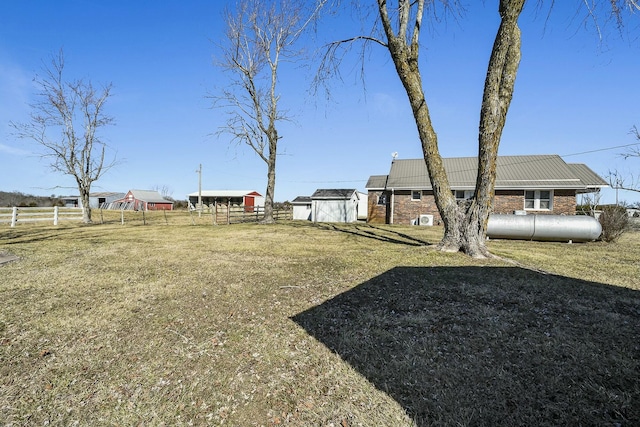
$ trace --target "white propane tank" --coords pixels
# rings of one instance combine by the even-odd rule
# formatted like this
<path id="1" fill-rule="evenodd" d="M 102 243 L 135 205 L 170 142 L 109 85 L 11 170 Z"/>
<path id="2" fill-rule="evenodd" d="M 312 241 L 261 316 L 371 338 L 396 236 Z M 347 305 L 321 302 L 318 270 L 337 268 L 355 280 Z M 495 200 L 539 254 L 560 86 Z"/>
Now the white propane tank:
<path id="1" fill-rule="evenodd" d="M 580 242 L 597 240 L 603 230 L 598 220 L 590 216 L 556 215 L 517 215 L 491 214 L 489 218 L 486 233 L 488 238 L 515 239 L 553 241 L 573 241 Z"/>

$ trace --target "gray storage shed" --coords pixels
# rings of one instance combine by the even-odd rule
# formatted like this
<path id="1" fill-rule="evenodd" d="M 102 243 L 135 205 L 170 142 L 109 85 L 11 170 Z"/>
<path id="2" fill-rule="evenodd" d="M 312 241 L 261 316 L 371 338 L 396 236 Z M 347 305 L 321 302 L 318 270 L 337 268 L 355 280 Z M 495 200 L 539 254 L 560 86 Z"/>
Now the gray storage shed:
<path id="1" fill-rule="evenodd" d="M 311 220 L 314 222 L 338 222 L 345 223 L 356 222 L 358 219 L 358 213 L 359 195 L 357 190 L 353 189 L 317 189 L 311 197 Z"/>

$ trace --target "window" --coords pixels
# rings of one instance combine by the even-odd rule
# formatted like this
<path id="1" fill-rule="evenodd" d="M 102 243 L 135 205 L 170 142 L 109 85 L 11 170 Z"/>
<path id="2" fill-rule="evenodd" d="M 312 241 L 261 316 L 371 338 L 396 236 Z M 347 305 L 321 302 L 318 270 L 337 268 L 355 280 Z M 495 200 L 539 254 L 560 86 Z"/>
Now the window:
<path id="1" fill-rule="evenodd" d="M 471 190 L 454 190 L 453 193 L 457 201 L 461 201 L 463 200 L 470 199 L 473 195 L 473 191 Z"/>
<path id="2" fill-rule="evenodd" d="M 413 192 L 412 190 L 411 198 L 413 201 L 417 201 L 421 200 L 422 192 L 418 190 L 414 190 Z"/>
<path id="3" fill-rule="evenodd" d="M 379 195 L 377 202 L 378 205 L 386 205 L 387 203 L 387 194 L 384 193 Z"/>
<path id="4" fill-rule="evenodd" d="M 526 190 L 525 193 L 524 208 L 530 210 L 552 210 L 552 191 L 548 190 Z"/>

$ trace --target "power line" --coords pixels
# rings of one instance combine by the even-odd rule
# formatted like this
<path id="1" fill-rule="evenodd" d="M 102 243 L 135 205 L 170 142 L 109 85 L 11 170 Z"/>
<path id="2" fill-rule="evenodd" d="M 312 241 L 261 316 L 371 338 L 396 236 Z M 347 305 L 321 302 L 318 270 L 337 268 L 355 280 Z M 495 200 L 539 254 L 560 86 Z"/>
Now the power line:
<path id="1" fill-rule="evenodd" d="M 298 180 L 294 181 L 285 181 L 288 182 L 292 182 L 310 184 L 332 183 L 354 183 L 365 182 L 368 180 L 366 179 L 358 179 L 356 180 L 345 180 L 317 181 L 302 181 Z"/>
<path id="2" fill-rule="evenodd" d="M 597 152 L 606 151 L 634 146 L 640 145 L 640 142 L 635 142 L 637 143 L 634 143 L 623 145 L 605 148 L 598 149 L 582 152 L 570 154 L 562 155 L 559 156 L 561 157 L 567 157 L 586 154 L 589 154 Z"/>
<path id="3" fill-rule="evenodd" d="M 563 158 L 587 154 L 631 147 L 640 145 L 640 141 L 635 143 L 603 148 L 581 152 L 559 155 L 559 157 Z M 357 183 L 366 182 L 368 179 L 361 179 L 359 180 L 331 180 L 323 181 L 325 180 L 309 181 L 295 181 L 295 182 L 307 184 L 326 184 L 349 183 Z M 509 166 L 520 164 L 532 163 L 537 161 L 541 161 L 543 159 L 528 159 L 524 160 L 521 160 L 517 162 L 510 162 Z M 419 175 L 413 176 L 410 178 L 428 178 L 428 174 L 426 175 Z M 511 155 L 507 156 L 499 156 L 502 157 L 514 157 L 529 156 L 527 155 Z M 450 171 L 455 173 L 467 171 L 472 171 L 471 169 L 467 170 L 463 170 Z M 465 158 L 470 156 L 461 156 Z M 290 183 L 294 181 L 286 181 Z"/>

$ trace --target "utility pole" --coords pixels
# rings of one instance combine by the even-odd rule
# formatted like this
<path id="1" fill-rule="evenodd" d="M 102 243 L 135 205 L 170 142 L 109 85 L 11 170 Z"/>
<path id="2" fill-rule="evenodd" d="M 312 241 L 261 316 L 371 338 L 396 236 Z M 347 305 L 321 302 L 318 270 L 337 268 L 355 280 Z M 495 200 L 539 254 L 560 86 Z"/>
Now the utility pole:
<path id="1" fill-rule="evenodd" d="M 199 164 L 199 169 L 195 171 L 197 172 L 199 177 L 198 180 L 198 190 L 199 188 L 198 195 L 198 205 L 199 217 L 201 217 L 202 211 L 202 187 L 201 183 L 202 173 L 202 164 Z"/>

